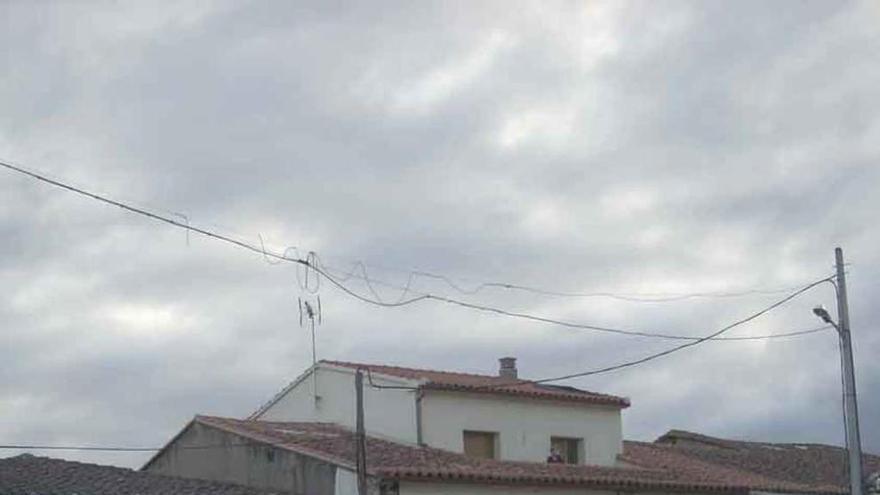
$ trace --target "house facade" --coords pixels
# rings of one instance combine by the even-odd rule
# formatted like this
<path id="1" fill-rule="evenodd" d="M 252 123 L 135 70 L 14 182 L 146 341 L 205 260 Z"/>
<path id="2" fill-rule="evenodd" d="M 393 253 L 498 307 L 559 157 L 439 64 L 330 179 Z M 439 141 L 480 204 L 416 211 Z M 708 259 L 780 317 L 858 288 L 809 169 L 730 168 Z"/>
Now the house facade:
<path id="1" fill-rule="evenodd" d="M 197 416 L 163 449 L 144 466 L 145 471 L 171 476 L 200 478 L 247 485 L 260 489 L 283 491 L 297 495 L 356 495 L 355 436 L 351 429 L 333 423 L 246 420 L 205 416 Z M 747 490 L 736 484 L 721 482 L 695 474 L 635 466 L 618 467 L 496 460 L 476 457 L 433 447 L 412 445 L 368 435 L 366 439 L 368 492 L 372 495 L 418 495 L 450 493 L 464 495 L 519 494 L 576 495 L 613 495 L 624 491 L 660 495 L 676 493 L 747 495 Z"/>
<path id="2" fill-rule="evenodd" d="M 301 495 L 356 495 L 356 373 L 363 372 L 367 479 L 370 495 L 435 494 L 486 495 L 494 494 L 605 495 L 636 492 L 649 495 L 727 493 L 733 495 L 797 494 L 802 495 L 847 495 L 841 450 L 830 446 L 769 444 L 725 440 L 674 430 L 652 443 L 623 441 L 620 412 L 630 404 L 626 398 L 567 387 L 539 384 L 520 379 L 513 358 L 502 358 L 497 373 L 481 375 L 323 360 L 304 373 L 246 419 L 197 416 L 142 468 L 146 472 L 224 482 Z M 866 472 L 880 471 L 880 457 L 865 456 Z"/>
<path id="3" fill-rule="evenodd" d="M 520 383 L 514 358 L 501 358 L 498 375 L 480 375 L 331 361 L 322 361 L 297 379 L 249 418 L 267 421 L 307 421 L 330 422 L 354 428 L 355 416 L 354 374 L 359 369 L 368 373 L 364 391 L 365 427 L 368 434 L 414 445 L 422 445 L 501 460 L 545 462 L 553 449 L 559 451 L 567 463 L 612 466 L 623 449 L 621 410 L 629 406 L 628 399 L 565 387 Z"/>

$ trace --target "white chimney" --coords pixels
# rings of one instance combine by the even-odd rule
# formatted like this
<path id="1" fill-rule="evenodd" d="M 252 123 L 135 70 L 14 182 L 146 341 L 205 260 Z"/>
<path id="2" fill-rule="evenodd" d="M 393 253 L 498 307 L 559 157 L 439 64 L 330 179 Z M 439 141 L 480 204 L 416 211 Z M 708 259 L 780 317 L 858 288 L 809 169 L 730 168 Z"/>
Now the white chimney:
<path id="1" fill-rule="evenodd" d="M 499 377 L 515 379 L 519 378 L 516 366 L 516 357 L 503 357 L 499 359 L 499 364 L 500 364 L 498 373 Z"/>

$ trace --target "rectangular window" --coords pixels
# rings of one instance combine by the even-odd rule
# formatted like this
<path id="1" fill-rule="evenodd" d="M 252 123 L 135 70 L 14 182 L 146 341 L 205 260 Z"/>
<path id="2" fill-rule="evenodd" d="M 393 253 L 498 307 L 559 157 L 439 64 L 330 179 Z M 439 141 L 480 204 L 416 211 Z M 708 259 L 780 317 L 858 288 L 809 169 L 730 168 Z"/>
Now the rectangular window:
<path id="1" fill-rule="evenodd" d="M 568 464 L 579 464 L 583 456 L 581 452 L 582 448 L 582 440 L 577 438 L 555 437 L 551 437 L 551 450 L 561 458 L 561 462 Z"/>
<path id="2" fill-rule="evenodd" d="M 464 451 L 465 455 L 476 458 L 491 459 L 496 459 L 497 433 L 493 432 L 469 431 L 463 431 Z"/>

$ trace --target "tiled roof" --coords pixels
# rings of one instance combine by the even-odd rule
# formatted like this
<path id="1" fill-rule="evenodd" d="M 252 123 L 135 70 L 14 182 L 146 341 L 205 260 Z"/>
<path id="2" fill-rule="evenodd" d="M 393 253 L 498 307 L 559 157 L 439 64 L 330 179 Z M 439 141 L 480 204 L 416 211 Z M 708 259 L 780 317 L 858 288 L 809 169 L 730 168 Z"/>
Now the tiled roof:
<path id="1" fill-rule="evenodd" d="M 13 457 L 0 459 L 0 494 L 5 495 L 197 495 L 266 495 L 272 492 L 234 484 L 188 479 L 166 476 L 116 467 L 75 462 L 58 459 L 23 454 Z"/>
<path id="2" fill-rule="evenodd" d="M 723 439 L 680 430 L 672 430 L 655 441 L 658 448 L 674 452 L 678 455 L 722 466 L 727 466 L 752 475 L 767 477 L 779 482 L 800 484 L 827 491 L 848 492 L 848 476 L 845 450 L 839 447 L 817 444 L 768 443 Z M 880 456 L 863 454 L 864 475 L 880 471 Z"/>
<path id="3" fill-rule="evenodd" d="M 582 390 L 572 387 L 530 383 L 526 381 L 518 381 L 503 377 L 496 376 L 400 367 L 394 366 L 324 360 L 320 362 L 328 365 L 355 369 L 360 368 L 369 370 L 374 373 L 387 375 L 405 379 L 422 381 L 421 387 L 425 389 L 488 393 L 501 395 L 602 404 L 625 408 L 630 405 L 629 400 L 625 398 Z"/>
<path id="4" fill-rule="evenodd" d="M 370 475 L 386 479 L 404 480 L 465 482 L 495 484 L 554 485 L 587 487 L 595 489 L 745 492 L 748 487 L 727 481 L 720 481 L 704 473 L 686 473 L 668 469 L 619 467 L 582 466 L 475 459 L 456 453 L 429 447 L 409 445 L 368 436 L 367 443 L 367 467 Z M 245 420 L 205 416 L 197 416 L 194 422 L 216 428 L 258 442 L 310 456 L 352 469 L 355 463 L 355 445 L 353 431 L 337 425 L 324 423 L 280 422 Z"/>

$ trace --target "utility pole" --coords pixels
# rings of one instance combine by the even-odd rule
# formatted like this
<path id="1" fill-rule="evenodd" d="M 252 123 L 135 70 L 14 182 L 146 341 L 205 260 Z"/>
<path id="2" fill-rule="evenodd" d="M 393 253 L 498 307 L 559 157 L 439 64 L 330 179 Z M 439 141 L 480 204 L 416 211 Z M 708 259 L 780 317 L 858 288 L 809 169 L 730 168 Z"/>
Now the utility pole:
<path id="1" fill-rule="evenodd" d="M 851 495 L 863 495 L 864 479 L 862 473 L 862 459 L 854 367 L 846 287 L 845 272 L 842 249 L 838 246 L 835 251 L 836 263 L 836 271 L 838 315 L 839 322 L 838 331 L 842 356 L 842 368 L 845 402 L 845 417 L 846 435 L 848 454 Z"/>
<path id="2" fill-rule="evenodd" d="M 356 451 L 357 487 L 358 491 L 358 495 L 367 495 L 366 458 L 366 438 L 364 424 L 363 380 L 363 373 L 361 369 L 357 369 L 355 376 L 356 400 L 356 433 L 355 437 Z"/>

